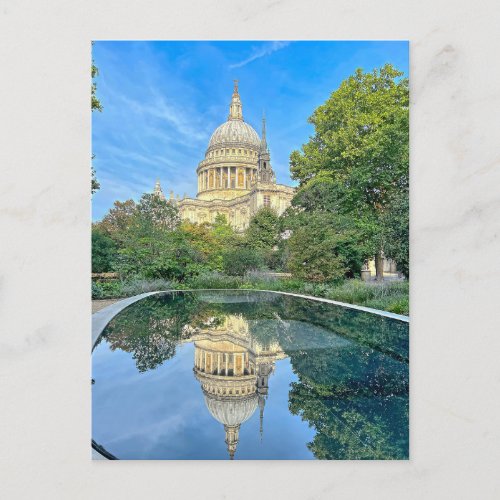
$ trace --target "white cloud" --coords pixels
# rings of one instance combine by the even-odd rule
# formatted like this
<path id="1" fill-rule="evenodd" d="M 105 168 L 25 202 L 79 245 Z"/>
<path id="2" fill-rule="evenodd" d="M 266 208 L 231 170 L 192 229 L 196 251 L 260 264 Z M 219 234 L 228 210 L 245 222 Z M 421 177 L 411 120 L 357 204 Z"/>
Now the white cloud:
<path id="1" fill-rule="evenodd" d="M 254 50 L 254 53 L 246 59 L 237 63 L 229 65 L 229 69 L 238 68 L 244 66 L 249 63 L 255 60 L 268 55 L 272 54 L 272 53 L 288 46 L 292 42 L 286 41 L 274 41 L 269 43 L 268 43 L 256 50 Z"/>
<path id="2" fill-rule="evenodd" d="M 132 99 L 124 95 L 119 95 L 118 98 L 122 100 L 129 109 L 139 114 L 153 117 L 161 120 L 166 124 L 170 125 L 177 133 L 173 138 L 178 142 L 184 142 L 190 144 L 207 140 L 207 134 L 205 130 L 194 126 L 191 114 L 167 102 L 163 96 L 152 90 L 153 100 L 149 102 L 140 101 Z"/>

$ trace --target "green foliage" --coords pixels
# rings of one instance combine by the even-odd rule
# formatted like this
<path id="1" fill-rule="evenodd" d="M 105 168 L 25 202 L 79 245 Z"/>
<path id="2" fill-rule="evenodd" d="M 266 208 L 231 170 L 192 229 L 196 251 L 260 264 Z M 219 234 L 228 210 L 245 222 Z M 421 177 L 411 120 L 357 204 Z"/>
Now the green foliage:
<path id="1" fill-rule="evenodd" d="M 93 81 L 92 83 L 91 90 L 91 110 L 94 111 L 98 110 L 97 111 L 101 112 L 103 108 L 99 100 L 96 95 L 96 84 L 93 80 L 99 75 L 99 71 L 97 67 L 92 60 L 91 71 L 91 77 Z"/>
<path id="2" fill-rule="evenodd" d="M 93 194 L 100 189 L 100 184 L 97 179 L 95 169 L 92 165 L 91 170 L 91 193 Z"/>
<path id="3" fill-rule="evenodd" d="M 409 277 L 409 196 L 407 190 L 402 190 L 394 195 L 389 204 L 383 216 L 384 238 L 384 245 L 383 245 L 385 256 L 396 261 L 399 270 L 407 277 Z"/>
<path id="4" fill-rule="evenodd" d="M 110 272 L 114 270 L 114 262 L 116 255 L 116 245 L 113 239 L 94 227 L 92 229 L 92 272 L 97 273 Z"/>
<path id="5" fill-rule="evenodd" d="M 180 219 L 177 208 L 170 203 L 154 195 L 144 194 L 135 208 L 130 205 L 117 207 L 115 203 L 115 210 L 119 209 L 119 222 L 123 224 L 118 231 L 121 242 L 117 267 L 122 276 L 151 279 L 182 280 L 187 276 L 197 272 L 198 268 L 202 267 L 202 257 L 190 243 L 185 233 L 180 229 Z"/>
<path id="6" fill-rule="evenodd" d="M 279 217 L 273 209 L 268 207 L 262 207 L 251 219 L 246 233 L 246 237 L 248 244 L 251 248 L 266 250 L 270 250 L 278 243 L 280 230 L 280 224 Z"/>
<path id="7" fill-rule="evenodd" d="M 94 80 L 98 75 L 100 73 L 92 60 L 91 71 L 92 84 L 91 87 L 91 108 L 92 112 L 96 110 L 101 112 L 103 108 L 99 100 L 96 95 L 96 84 Z M 100 189 L 100 184 L 96 177 L 95 169 L 92 166 L 91 171 L 91 193 L 93 194 Z M 95 157 L 92 155 L 92 159 Z"/>
<path id="8" fill-rule="evenodd" d="M 245 241 L 247 246 L 255 250 L 263 259 L 266 267 L 273 269 L 283 269 L 285 265 L 284 261 L 285 257 L 284 247 L 280 246 L 280 238 L 281 226 L 280 219 L 275 211 L 271 208 L 267 207 L 262 207 L 251 219 L 245 234 Z"/>
<path id="9" fill-rule="evenodd" d="M 180 224 L 180 218 L 178 210 L 172 203 L 161 198 L 153 194 L 145 193 L 141 198 L 136 208 L 134 221 L 136 231 L 143 233 L 152 234 L 165 231 L 172 231 L 178 228 Z"/>
<path id="10" fill-rule="evenodd" d="M 134 235 L 127 240 L 124 247 L 119 250 L 118 270 L 123 276 L 138 277 L 149 279 L 164 278 L 162 279 L 181 281 L 203 269 L 202 258 L 194 248 L 190 245 L 182 231 L 173 231 L 158 232 L 153 235 Z"/>
<path id="11" fill-rule="evenodd" d="M 136 212 L 136 203 L 131 199 L 124 202 L 115 201 L 113 206 L 100 222 L 96 224 L 99 228 L 102 231 L 119 243 L 121 243 L 124 235 L 131 227 L 134 216 Z"/>
<path id="12" fill-rule="evenodd" d="M 164 291 L 183 288 L 178 282 L 159 278 L 153 280 L 139 279 L 133 280 L 122 283 L 121 288 L 122 295 L 126 297 L 154 291 Z"/>
<path id="13" fill-rule="evenodd" d="M 409 103 L 408 80 L 389 64 L 370 73 L 365 73 L 360 69 L 352 76 L 345 80 L 323 105 L 317 108 L 309 120 L 315 127 L 315 134 L 302 150 L 292 152 L 290 159 L 292 177 L 300 181 L 300 189 L 294 200 L 294 206 L 309 212 L 327 212 L 352 218 L 352 230 L 358 233 L 358 240 L 365 241 L 361 252 L 374 254 L 385 249 L 385 226 L 389 221 L 384 215 L 393 199 L 401 192 L 407 191 L 409 178 L 409 126 L 408 113 Z M 399 237 L 404 238 L 403 231 L 396 231 Z M 393 227 L 399 224 L 393 221 Z M 351 269 L 353 275 L 357 270 Z"/>
<path id="14" fill-rule="evenodd" d="M 117 280 L 111 280 L 113 281 L 92 282 L 92 299 L 119 298 L 123 296 L 122 283 Z"/>
<path id="15" fill-rule="evenodd" d="M 368 74 L 360 70 L 343 82 L 324 104 L 316 109 L 310 119 L 316 133 L 302 149 L 291 154 L 291 172 L 300 184 L 290 208 L 280 217 L 270 208 L 263 208 L 253 216 L 244 234 L 234 232 L 224 215 L 218 214 L 213 223 L 195 224 L 180 220 L 177 206 L 152 194 L 145 194 L 137 205 L 131 200 L 118 202 L 95 228 L 102 236 L 93 236 L 94 269 L 117 269 L 123 282 L 146 283 L 160 279 L 182 287 L 265 289 L 298 292 L 404 313 L 408 312 L 408 288 L 394 282 L 381 287 L 346 278 L 357 278 L 364 260 L 382 251 L 397 262 L 400 270 L 408 277 L 408 81 L 389 64 Z M 293 272 L 293 279 L 276 279 L 260 272 L 264 268 Z M 128 294 L 141 288 L 121 286 L 120 293 Z"/>
<path id="16" fill-rule="evenodd" d="M 288 266 L 291 272 L 297 277 L 314 282 L 318 282 L 333 281 L 341 279 L 345 274 L 347 270 L 343 260 L 338 254 L 335 249 L 339 242 L 338 236 L 327 228 L 323 228 L 323 231 L 319 232 L 305 226 L 296 229 L 289 240 L 290 255 Z"/>
<path id="17" fill-rule="evenodd" d="M 376 282 L 367 283 L 360 280 L 346 280 L 339 284 L 307 282 L 296 278 L 281 278 L 271 277 L 261 272 L 250 271 L 243 276 L 231 276 L 215 271 L 203 270 L 186 277 L 182 283 L 175 280 L 131 278 L 122 281 L 98 282 L 92 282 L 92 299 L 127 297 L 150 291 L 165 290 L 196 289 L 229 289 L 268 290 L 297 293 L 326 298 L 342 302 L 360 305 L 404 315 L 409 315 L 409 285 L 408 281 Z"/>
<path id="18" fill-rule="evenodd" d="M 365 282 L 358 280 L 347 280 L 340 285 L 329 290 L 325 293 L 325 297 L 330 299 L 348 303 L 364 305 L 378 309 L 383 309 L 402 314 L 408 314 L 408 309 L 409 283 L 405 281 Z M 398 311 L 392 309 L 399 309 Z"/>
<path id="19" fill-rule="evenodd" d="M 116 280 L 92 282 L 92 299 L 106 299 L 127 297 L 153 291 L 163 291 L 175 289 L 180 289 L 183 287 L 180 283 L 173 281 L 161 279 L 154 279 L 150 280 L 142 279 L 132 279 L 126 281 Z"/>
<path id="20" fill-rule="evenodd" d="M 228 276 L 217 271 L 205 271 L 187 280 L 186 285 L 188 288 L 199 289 L 237 289 L 242 287 L 244 280 L 242 276 Z"/>
<path id="21" fill-rule="evenodd" d="M 262 253 L 255 249 L 253 249 L 247 246 L 243 246 L 239 247 L 234 247 L 226 250 L 223 255 L 223 269 L 226 274 L 236 276 L 243 276 L 248 271 L 262 269 L 265 267 L 265 262 Z"/>
<path id="22" fill-rule="evenodd" d="M 343 209 L 350 212 L 357 208 L 363 209 L 384 206 L 390 193 L 408 187 L 408 109 L 409 103 L 408 80 L 400 77 L 404 74 L 388 64 L 370 73 L 365 73 L 360 69 L 352 76 L 345 80 L 323 105 L 317 108 L 309 120 L 315 127 L 315 135 L 308 144 L 304 145 L 302 152 L 294 151 L 291 158 L 291 171 L 294 178 L 299 180 L 302 185 L 316 177 L 330 178 L 338 189 L 337 196 Z"/>
<path id="23" fill-rule="evenodd" d="M 183 327 L 188 323 L 199 307 L 197 299 L 191 296 L 179 297 L 175 293 L 166 297 L 160 296 L 155 296 L 144 299 L 139 306 L 134 304 L 128 307 L 111 321 L 104 332 L 112 350 L 119 349 L 132 353 L 138 370 L 142 372 L 153 369 L 172 357 L 175 353 L 176 346 L 183 336 Z"/>

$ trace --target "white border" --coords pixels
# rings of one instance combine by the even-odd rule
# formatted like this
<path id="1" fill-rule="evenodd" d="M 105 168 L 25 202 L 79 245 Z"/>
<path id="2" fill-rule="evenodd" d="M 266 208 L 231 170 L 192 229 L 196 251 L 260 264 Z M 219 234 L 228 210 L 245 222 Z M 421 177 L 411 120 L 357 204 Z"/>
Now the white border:
<path id="1" fill-rule="evenodd" d="M 498 316 L 500 235 L 498 135 L 500 65 L 498 59 L 500 4 L 495 0 L 477 2 L 374 0 L 274 0 L 219 0 L 151 0 L 61 1 L 3 0 L 0 11 L 0 58 L 5 75 L 0 80 L 2 103 L 0 162 L 0 368 L 2 500 L 156 498 L 160 491 L 171 500 L 183 499 L 312 499 L 466 499 L 497 500 L 500 489 L 498 423 L 500 419 L 500 381 Z M 217 39 L 280 40 L 334 39 L 339 40 L 410 40 L 411 230 L 410 335 L 411 455 L 410 462 L 263 462 L 177 463 L 117 461 L 115 466 L 89 460 L 91 416 L 89 334 L 91 328 L 90 277 L 90 120 L 89 91 L 90 43 L 92 39 L 122 40 Z M 268 75 L 257 75 L 265 86 Z"/>

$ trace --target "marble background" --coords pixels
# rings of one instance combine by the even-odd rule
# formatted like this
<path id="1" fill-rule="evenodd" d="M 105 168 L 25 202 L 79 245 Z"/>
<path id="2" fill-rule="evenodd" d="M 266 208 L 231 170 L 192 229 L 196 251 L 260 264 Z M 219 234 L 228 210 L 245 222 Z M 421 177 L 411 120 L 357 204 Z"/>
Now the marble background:
<path id="1" fill-rule="evenodd" d="M 500 329 L 499 312 L 500 252 L 499 21 L 500 7 L 496 1 L 311 0 L 125 1 L 0 1 L 0 98 L 0 488 L 4 499 L 172 498 L 187 499 L 253 498 L 294 499 L 361 498 L 401 499 L 442 498 L 500 498 Z M 330 462 L 318 463 L 284 462 L 215 463 L 207 462 L 91 462 L 90 457 L 90 218 L 89 171 L 90 141 L 89 76 L 91 39 L 179 39 L 409 39 L 411 43 L 411 241 L 412 254 L 411 315 L 411 458 L 410 462 Z"/>

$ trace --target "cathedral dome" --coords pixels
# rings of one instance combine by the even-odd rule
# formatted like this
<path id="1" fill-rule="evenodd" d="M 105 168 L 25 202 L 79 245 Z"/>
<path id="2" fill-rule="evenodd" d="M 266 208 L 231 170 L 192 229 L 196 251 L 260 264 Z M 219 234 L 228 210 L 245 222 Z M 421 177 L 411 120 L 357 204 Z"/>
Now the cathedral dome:
<path id="1" fill-rule="evenodd" d="M 238 146 L 259 148 L 260 144 L 260 140 L 259 136 L 253 127 L 241 120 L 228 120 L 228 121 L 219 126 L 213 133 L 209 142 L 208 148 L 211 149 L 222 148 L 228 146 Z"/>
<path id="2" fill-rule="evenodd" d="M 221 124 L 213 133 L 209 142 L 208 151 L 219 148 L 240 146 L 238 147 L 247 147 L 258 149 L 260 145 L 260 140 L 259 136 L 252 126 L 246 123 L 243 118 L 241 100 L 239 94 L 237 80 L 235 82 L 228 119 L 225 123 Z"/>
<path id="3" fill-rule="evenodd" d="M 227 426 L 236 426 L 248 420 L 254 413 L 258 405 L 258 397 L 256 393 L 244 397 L 222 398 L 209 394 L 205 393 L 205 403 L 211 415 L 219 422 Z"/>

